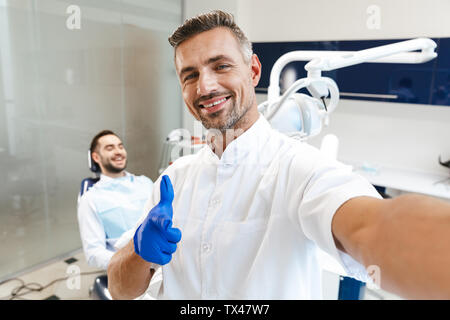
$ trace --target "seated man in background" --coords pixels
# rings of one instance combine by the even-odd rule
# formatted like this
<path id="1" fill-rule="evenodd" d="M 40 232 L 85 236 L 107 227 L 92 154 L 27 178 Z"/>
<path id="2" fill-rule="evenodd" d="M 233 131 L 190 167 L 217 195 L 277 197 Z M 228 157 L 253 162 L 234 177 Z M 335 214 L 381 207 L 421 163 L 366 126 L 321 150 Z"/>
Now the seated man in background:
<path id="1" fill-rule="evenodd" d="M 127 153 L 120 138 L 113 132 L 109 130 L 103 130 L 94 137 L 90 145 L 91 160 L 98 164 L 101 171 L 100 180 L 85 193 L 81 196 L 78 206 L 78 219 L 83 248 L 88 264 L 106 270 L 109 262 L 115 251 L 114 245 L 118 238 L 126 231 L 134 227 L 141 214 L 145 203 L 152 191 L 153 182 L 145 176 L 136 176 L 126 171 L 127 161 Z"/>

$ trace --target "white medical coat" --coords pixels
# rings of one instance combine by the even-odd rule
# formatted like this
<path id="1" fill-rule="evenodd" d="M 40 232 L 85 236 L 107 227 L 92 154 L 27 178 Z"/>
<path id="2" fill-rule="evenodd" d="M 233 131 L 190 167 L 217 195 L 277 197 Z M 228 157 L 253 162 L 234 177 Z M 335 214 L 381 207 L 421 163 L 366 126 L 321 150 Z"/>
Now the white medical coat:
<path id="1" fill-rule="evenodd" d="M 169 176 L 174 187 L 173 215 L 173 226 L 181 229 L 182 237 L 170 262 L 162 267 L 163 281 L 158 298 L 163 299 L 322 299 L 322 272 L 317 259 L 318 247 L 330 254 L 342 265 L 349 275 L 365 281 L 369 279 L 363 266 L 336 248 L 331 231 L 332 218 L 338 208 L 349 199 L 359 196 L 380 197 L 371 184 L 357 174 L 351 172 L 351 168 L 325 156 L 314 147 L 288 137 L 272 129 L 266 119 L 261 116 L 254 125 L 228 145 L 220 160 L 207 145 L 196 154 L 182 157 L 169 166 L 163 174 Z M 153 194 L 149 200 L 140 221 L 144 219 L 150 209 L 158 203 L 160 198 L 160 177 L 155 183 Z M 131 239 L 134 233 L 130 231 L 120 239 L 120 247 Z"/>

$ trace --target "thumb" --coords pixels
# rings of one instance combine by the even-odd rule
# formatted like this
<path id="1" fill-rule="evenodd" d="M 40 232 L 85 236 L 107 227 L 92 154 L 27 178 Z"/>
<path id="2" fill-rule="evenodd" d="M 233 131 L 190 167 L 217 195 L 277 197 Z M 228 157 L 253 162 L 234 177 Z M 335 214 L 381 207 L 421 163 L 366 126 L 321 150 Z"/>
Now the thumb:
<path id="1" fill-rule="evenodd" d="M 176 243 L 180 241 L 182 236 L 181 230 L 177 228 L 174 228 L 170 227 L 164 230 L 167 232 L 165 234 L 166 238 L 169 242 Z"/>
<path id="2" fill-rule="evenodd" d="M 168 175 L 164 175 L 162 178 L 160 185 L 160 194 L 161 198 L 160 203 L 161 204 L 171 205 L 173 201 L 174 197 L 174 193 L 172 184 L 170 179 Z"/>

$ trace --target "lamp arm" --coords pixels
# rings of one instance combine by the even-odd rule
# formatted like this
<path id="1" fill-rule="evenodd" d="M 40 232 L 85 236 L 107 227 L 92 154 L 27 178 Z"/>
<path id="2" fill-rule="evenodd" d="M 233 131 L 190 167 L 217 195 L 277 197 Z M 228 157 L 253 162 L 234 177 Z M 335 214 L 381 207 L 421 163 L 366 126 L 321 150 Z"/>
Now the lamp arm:
<path id="1" fill-rule="evenodd" d="M 308 77 L 311 73 L 314 76 L 322 71 L 330 71 L 354 65 L 372 61 L 377 59 L 386 58 L 393 55 L 396 55 L 394 62 L 415 63 L 421 63 L 426 62 L 436 57 L 437 53 L 433 51 L 436 47 L 436 43 L 432 40 L 427 38 L 419 38 L 400 42 L 363 50 L 331 57 L 322 57 L 314 59 L 305 65 L 305 69 L 308 71 Z M 411 52 L 409 51 L 422 50 L 419 52 Z M 390 60 L 384 59 L 385 62 Z"/>
<path id="2" fill-rule="evenodd" d="M 307 88 L 317 83 L 322 84 L 326 84 L 327 88 L 330 93 L 330 100 L 329 104 L 327 108 L 327 112 L 331 114 L 337 106 L 339 99 L 339 91 L 336 83 L 331 78 L 323 77 L 318 78 L 303 78 L 296 81 L 291 85 L 276 103 L 272 103 L 268 102 L 260 105 L 259 108 L 261 110 L 268 108 L 265 117 L 269 120 L 273 118 L 277 112 L 282 106 L 288 97 L 302 88 Z"/>
<path id="3" fill-rule="evenodd" d="M 436 57 L 438 53 L 434 52 L 436 44 L 433 40 L 426 38 L 417 38 L 396 43 L 364 50 L 358 51 L 294 51 L 284 54 L 277 60 L 272 68 L 270 75 L 270 83 L 268 89 L 268 100 L 269 104 L 273 103 L 279 98 L 280 94 L 279 80 L 281 72 L 288 63 L 295 61 L 311 61 L 304 67 L 308 72 L 308 78 L 316 78 L 321 77 L 321 72 L 334 70 L 348 66 L 367 62 L 374 63 L 409 63 L 414 64 L 426 62 Z M 416 50 L 420 50 L 420 52 L 411 52 Z"/>

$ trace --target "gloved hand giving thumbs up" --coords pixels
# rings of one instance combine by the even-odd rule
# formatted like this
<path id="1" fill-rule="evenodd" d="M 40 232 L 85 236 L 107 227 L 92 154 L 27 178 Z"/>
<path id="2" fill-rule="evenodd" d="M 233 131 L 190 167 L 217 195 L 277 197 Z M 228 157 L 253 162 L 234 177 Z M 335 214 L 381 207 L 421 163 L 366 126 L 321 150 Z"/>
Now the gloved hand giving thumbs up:
<path id="1" fill-rule="evenodd" d="M 172 204 L 174 196 L 173 188 L 169 177 L 166 175 L 162 177 L 160 185 L 161 200 L 149 213 L 146 218 L 136 231 L 134 237 L 134 246 L 135 252 L 145 260 L 151 262 L 161 265 L 167 264 L 172 259 L 172 255 L 176 250 L 177 244 L 181 239 L 181 231 L 177 228 L 172 228 L 172 223 L 173 211 Z"/>

